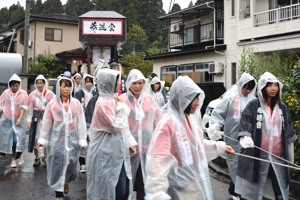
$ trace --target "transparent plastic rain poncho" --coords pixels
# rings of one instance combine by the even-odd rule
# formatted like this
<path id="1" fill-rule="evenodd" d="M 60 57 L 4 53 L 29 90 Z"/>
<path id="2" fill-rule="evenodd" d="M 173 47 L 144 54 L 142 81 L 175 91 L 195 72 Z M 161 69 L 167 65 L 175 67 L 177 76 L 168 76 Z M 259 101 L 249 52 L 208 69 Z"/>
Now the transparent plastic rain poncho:
<path id="1" fill-rule="evenodd" d="M 95 87 L 94 82 L 94 77 L 88 74 L 85 74 L 82 79 L 80 85 L 81 85 L 81 89 L 79 91 L 75 92 L 74 97 L 79 100 L 85 112 L 88 104 L 90 100 L 91 100 L 94 95 L 96 95 Z M 85 81 L 87 77 L 88 77 L 92 78 L 92 82 L 93 86 L 91 88 L 89 92 L 87 89 L 85 83 L 87 81 Z M 80 150 L 80 157 L 81 157 L 85 158 L 87 153 L 87 148 L 86 150 L 85 148 Z M 89 126 L 87 123 L 87 128 L 89 128 Z"/>
<path id="2" fill-rule="evenodd" d="M 35 134 L 36 139 L 38 139 L 41 128 L 41 123 L 44 111 L 48 102 L 53 99 L 55 98 L 55 94 L 51 91 L 48 88 L 48 83 L 44 76 L 42 75 L 38 75 L 35 80 L 34 84 L 35 90 L 30 93 L 28 103 L 28 111 L 27 122 L 32 123 L 32 122 L 36 122 L 37 123 L 36 130 L 36 136 Z M 44 88 L 42 93 L 41 94 L 37 88 L 36 83 L 37 80 L 44 80 L 45 82 Z M 34 117 L 33 119 L 32 121 L 32 117 Z"/>
<path id="3" fill-rule="evenodd" d="M 150 81 L 151 86 L 157 84 L 155 83 L 160 83 L 160 87 L 159 91 L 155 92 L 152 89 L 152 87 L 150 87 L 150 93 L 155 99 L 158 105 L 162 108 L 165 104 L 164 95 L 163 97 L 162 91 L 164 87 L 165 83 L 164 81 L 160 81 L 157 77 L 153 77 L 155 78 L 152 78 L 151 83 Z"/>
<path id="4" fill-rule="evenodd" d="M 100 69 L 97 74 L 97 85 L 99 93 L 99 96 L 95 106 L 95 109 L 89 131 L 90 141 L 87 156 L 87 199 L 91 200 L 106 199 L 115 199 L 115 188 L 118 182 L 122 166 L 124 164 L 127 177 L 130 181 L 130 191 L 132 191 L 132 186 L 131 181 L 132 177 L 131 172 L 129 147 L 138 145 L 129 130 L 128 123 L 128 117 L 130 110 L 128 106 L 122 102 L 116 103 L 114 98 L 116 85 L 116 83 L 119 84 L 119 78 L 117 81 L 117 76 L 120 75 L 118 71 L 107 69 Z M 132 199 L 130 194 L 128 199 Z"/>
<path id="5" fill-rule="evenodd" d="M 154 131 L 147 155 L 146 170 L 146 182 L 145 187 L 146 195 L 145 199 L 149 200 L 164 199 L 187 199 L 191 200 L 208 199 L 213 199 L 208 166 L 208 161 L 214 159 L 219 155 L 223 155 L 225 151 L 225 143 L 212 141 L 203 139 L 203 134 L 198 121 L 199 118 L 196 113 L 187 115 L 183 112 L 199 93 L 199 106 L 201 107 L 205 96 L 203 91 L 187 76 L 179 76 L 173 83 L 170 91 L 169 110 L 162 118 Z M 185 197 L 177 197 L 178 191 L 186 192 Z"/>
<path id="6" fill-rule="evenodd" d="M 224 135 L 231 138 L 224 137 L 224 141 L 233 148 L 235 152 L 240 153 L 242 149 L 238 140 L 238 130 L 240 118 L 242 112 L 245 107 L 251 100 L 255 98 L 254 93 L 255 95 L 256 89 L 256 83 L 255 79 L 251 75 L 247 73 L 243 73 L 240 78 L 237 84 L 237 89 L 234 96 L 223 99 L 213 110 L 209 124 L 208 134 L 211 140 L 217 140 L 221 138 L 221 136 L 216 134 L 219 128 L 224 126 Z M 235 177 L 238 157 L 231 155 L 226 155 L 227 163 L 232 181 L 235 182 Z M 242 89 L 245 84 L 252 80 L 255 81 L 255 86 L 251 92 L 250 92 L 246 98 L 241 92 Z M 216 129 L 211 131 L 210 129 Z M 209 133 L 212 132 L 212 134 Z"/>
<path id="7" fill-rule="evenodd" d="M 38 143 L 45 145 L 47 152 L 47 177 L 49 186 L 56 191 L 62 192 L 64 188 L 64 184 L 69 182 L 75 180 L 79 171 L 79 163 L 78 161 L 80 148 L 87 147 L 86 136 L 86 124 L 83 109 L 79 101 L 70 95 L 68 102 L 68 111 L 65 110 L 65 106 L 62 101 L 60 95 L 60 81 L 64 79 L 69 80 L 72 82 L 70 78 L 62 77 L 57 81 L 56 88 L 56 98 L 52 100 L 47 104 L 42 121 L 42 127 Z M 70 93 L 72 93 L 73 85 L 72 86 Z"/>
<path id="8" fill-rule="evenodd" d="M 82 78 L 81 74 L 77 73 L 72 77 L 72 78 L 74 86 L 74 93 L 75 93 L 81 90 L 82 88 L 82 80 L 81 83 L 77 85 L 75 81 L 76 76 L 80 76 L 78 77 Z"/>
<path id="9" fill-rule="evenodd" d="M 135 181 L 136 173 L 140 164 L 142 170 L 144 181 L 145 179 L 145 167 L 146 155 L 148 148 L 154 129 L 156 125 L 160 119 L 162 114 L 161 110 L 157 104 L 152 96 L 148 94 L 148 86 L 144 85 L 144 86 L 138 99 L 135 98 L 133 94 L 129 89 L 133 82 L 140 80 L 144 80 L 146 85 L 146 80 L 143 74 L 137 69 L 132 69 L 127 78 L 126 85 L 127 93 L 121 95 L 120 97 L 124 103 L 128 105 L 130 109 L 130 112 L 128 120 L 131 133 L 134 137 L 138 144 L 138 154 L 134 156 L 131 156 L 132 173 L 133 177 L 133 181 Z"/>
<path id="10" fill-rule="evenodd" d="M 291 117 L 286 107 L 286 105 L 281 102 L 276 104 L 271 115 L 269 106 L 267 104 L 262 94 L 262 89 L 269 83 L 279 83 L 279 88 L 278 92 L 282 95 L 282 84 L 275 76 L 268 72 L 265 72 L 260 78 L 258 82 L 258 100 L 255 100 L 249 102 L 243 113 L 240 121 L 239 136 L 248 136 L 252 137 L 254 144 L 271 153 L 288 160 L 289 155 L 287 146 L 297 139 L 293 129 Z M 243 198 L 250 199 L 261 199 L 263 195 L 269 198 L 274 198 L 273 191 L 264 190 L 264 187 L 270 188 L 270 183 L 267 178 L 270 167 L 273 167 L 276 177 L 278 181 L 283 199 L 289 199 L 289 173 L 288 168 L 265 162 L 257 161 L 243 157 L 240 157 L 238 163 L 235 189 L 237 193 L 242 195 Z M 259 150 L 255 151 L 256 148 L 245 148 L 243 154 L 249 155 L 279 163 L 286 164 L 284 161 L 271 155 Z M 258 129 L 261 129 L 261 138 L 258 142 L 259 134 L 257 134 Z M 255 169 L 259 169 L 259 171 L 255 173 Z M 253 181 L 255 177 L 257 177 L 257 181 Z M 258 102 L 259 100 L 260 108 L 258 106 Z M 256 152 L 260 153 L 257 156 Z"/>
<path id="11" fill-rule="evenodd" d="M 8 88 L 2 94 L 0 98 L 0 108 L 3 112 L 0 121 L 0 152 L 7 154 L 12 154 L 13 138 L 13 132 L 15 132 L 17 141 L 16 152 L 23 152 L 25 148 L 25 142 L 26 120 L 26 115 L 28 107 L 28 97 L 27 92 L 21 89 L 21 80 L 19 76 L 14 73 L 8 82 L 15 81 L 19 81 L 20 85 L 19 90 L 14 94 L 8 84 Z M 23 117 L 22 123 L 20 126 L 16 126 L 16 122 L 19 117 L 21 113 L 21 109 L 25 110 Z"/>
<path id="12" fill-rule="evenodd" d="M 74 97 L 78 99 L 81 103 L 85 111 L 86 106 L 87 108 L 88 103 L 93 96 L 96 95 L 94 81 L 94 77 L 92 75 L 86 74 L 85 74 L 82 79 L 80 84 L 81 89 L 75 93 Z M 93 82 L 92 80 L 93 85 L 89 92 L 85 85 L 85 79 L 88 77 L 92 78 Z"/>

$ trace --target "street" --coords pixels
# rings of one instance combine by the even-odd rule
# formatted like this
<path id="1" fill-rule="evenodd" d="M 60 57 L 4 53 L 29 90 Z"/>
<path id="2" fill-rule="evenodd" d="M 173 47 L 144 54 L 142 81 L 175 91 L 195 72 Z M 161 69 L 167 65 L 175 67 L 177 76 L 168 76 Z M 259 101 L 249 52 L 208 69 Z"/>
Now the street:
<path id="1" fill-rule="evenodd" d="M 47 175 L 46 166 L 41 166 L 37 168 L 33 168 L 32 166 L 34 158 L 33 154 L 27 152 L 27 146 L 23 154 L 25 162 L 22 167 L 14 168 L 10 168 L 11 161 L 11 157 L 0 157 L 0 188 L 1 200 L 37 200 L 41 199 L 46 200 L 51 200 L 55 199 L 55 192 L 48 186 L 47 181 Z M 211 181 L 213 189 L 214 199 L 217 200 L 226 200 L 229 198 L 227 190 L 228 186 L 228 180 L 224 177 L 217 174 L 211 170 Z M 79 174 L 76 181 L 72 182 L 70 185 L 70 192 L 65 197 L 66 200 L 81 200 L 86 199 L 86 174 Z M 135 199 L 135 193 L 132 198 Z"/>

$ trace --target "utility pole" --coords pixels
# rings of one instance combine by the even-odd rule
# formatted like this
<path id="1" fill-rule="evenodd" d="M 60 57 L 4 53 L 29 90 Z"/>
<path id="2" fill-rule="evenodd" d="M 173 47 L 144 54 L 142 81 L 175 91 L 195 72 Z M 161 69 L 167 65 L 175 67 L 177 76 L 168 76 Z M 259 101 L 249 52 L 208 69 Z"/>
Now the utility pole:
<path id="1" fill-rule="evenodd" d="M 23 67 L 22 71 L 23 73 L 27 73 L 28 63 L 28 48 L 29 32 L 29 26 L 30 10 L 30 0 L 26 0 L 25 15 L 24 32 L 24 50 L 23 63 Z"/>

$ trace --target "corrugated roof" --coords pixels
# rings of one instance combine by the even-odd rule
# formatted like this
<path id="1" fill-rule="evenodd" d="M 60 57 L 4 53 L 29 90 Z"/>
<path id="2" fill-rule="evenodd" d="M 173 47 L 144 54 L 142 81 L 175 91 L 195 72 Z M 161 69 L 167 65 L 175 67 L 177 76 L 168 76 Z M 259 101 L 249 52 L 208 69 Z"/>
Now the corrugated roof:
<path id="1" fill-rule="evenodd" d="M 90 11 L 86 13 L 78 17 L 83 18 L 126 18 L 126 17 L 114 11 Z"/>

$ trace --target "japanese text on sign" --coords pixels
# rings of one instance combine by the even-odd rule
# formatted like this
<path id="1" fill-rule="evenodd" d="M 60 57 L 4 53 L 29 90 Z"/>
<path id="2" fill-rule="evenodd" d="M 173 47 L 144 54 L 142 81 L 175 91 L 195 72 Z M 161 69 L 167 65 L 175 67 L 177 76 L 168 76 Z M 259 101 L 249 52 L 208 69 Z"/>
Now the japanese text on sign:
<path id="1" fill-rule="evenodd" d="M 123 21 L 121 20 L 101 20 L 95 19 L 97 20 L 92 20 L 88 19 L 90 20 L 83 20 L 83 34 L 92 35 L 114 35 L 118 36 L 119 35 L 124 35 L 123 30 Z"/>

